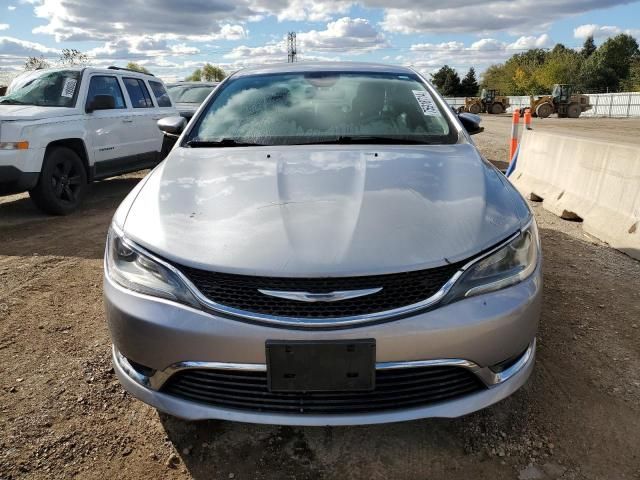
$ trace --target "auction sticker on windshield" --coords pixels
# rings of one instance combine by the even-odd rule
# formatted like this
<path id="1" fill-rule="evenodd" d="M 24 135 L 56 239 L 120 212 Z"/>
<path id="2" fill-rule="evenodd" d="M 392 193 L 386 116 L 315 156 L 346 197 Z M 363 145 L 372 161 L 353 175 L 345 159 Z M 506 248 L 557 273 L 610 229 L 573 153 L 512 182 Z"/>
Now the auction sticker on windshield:
<path id="1" fill-rule="evenodd" d="M 440 116 L 440 113 L 435 104 L 431 96 L 427 91 L 419 90 L 412 90 L 414 95 L 424 114 L 428 116 Z"/>
<path id="2" fill-rule="evenodd" d="M 72 78 L 66 78 L 62 89 L 61 96 L 69 98 L 72 98 L 77 84 L 77 80 Z"/>

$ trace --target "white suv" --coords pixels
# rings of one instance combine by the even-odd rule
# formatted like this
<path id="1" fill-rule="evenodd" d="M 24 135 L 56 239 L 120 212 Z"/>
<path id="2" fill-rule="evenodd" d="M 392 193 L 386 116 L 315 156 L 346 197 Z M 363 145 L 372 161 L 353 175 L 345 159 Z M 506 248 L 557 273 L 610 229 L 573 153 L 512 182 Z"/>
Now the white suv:
<path id="1" fill-rule="evenodd" d="M 35 204 L 45 212 L 58 215 L 72 212 L 79 204 L 89 182 L 153 166 L 163 158 L 169 147 L 155 123 L 161 118 L 178 114 L 161 80 L 151 75 L 115 67 L 103 68 L 68 67 L 42 70 L 29 76 L 28 82 L 0 99 L 0 195 L 28 191 Z"/>

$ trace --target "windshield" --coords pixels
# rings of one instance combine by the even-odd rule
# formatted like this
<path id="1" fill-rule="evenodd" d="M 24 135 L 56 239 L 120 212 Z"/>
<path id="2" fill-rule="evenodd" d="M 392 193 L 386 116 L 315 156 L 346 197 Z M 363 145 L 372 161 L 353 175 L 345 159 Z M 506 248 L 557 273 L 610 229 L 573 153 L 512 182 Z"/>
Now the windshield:
<path id="1" fill-rule="evenodd" d="M 259 75 L 228 80 L 209 103 L 185 141 L 193 145 L 204 142 L 268 145 L 289 145 L 294 144 L 367 142 L 378 143 L 413 143 L 430 144 L 455 143 L 457 136 L 440 107 L 416 75 L 365 73 L 336 73 L 332 72 Z"/>
<path id="2" fill-rule="evenodd" d="M 31 105 L 57 107 L 73 107 L 75 103 L 75 95 L 76 89 L 79 83 L 80 75 L 80 71 L 44 71 L 39 75 L 29 79 L 30 80 L 8 95 L 0 99 L 0 104 Z"/>
<path id="3" fill-rule="evenodd" d="M 201 86 L 176 86 L 168 89 L 169 94 L 174 103 L 194 103 L 199 104 L 203 102 L 215 87 L 216 86 L 205 85 Z"/>

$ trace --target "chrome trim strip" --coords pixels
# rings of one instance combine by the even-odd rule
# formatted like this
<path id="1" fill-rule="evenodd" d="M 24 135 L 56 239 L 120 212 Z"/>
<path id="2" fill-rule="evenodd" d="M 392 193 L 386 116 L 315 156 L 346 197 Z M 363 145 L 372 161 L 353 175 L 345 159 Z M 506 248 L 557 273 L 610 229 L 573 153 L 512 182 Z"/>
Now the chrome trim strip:
<path id="1" fill-rule="evenodd" d="M 265 295 L 285 299 L 297 301 L 314 303 L 317 302 L 334 302 L 348 299 L 352 299 L 374 294 L 380 292 L 383 288 L 381 287 L 376 288 L 342 291 L 337 291 L 326 293 L 316 293 L 297 291 L 279 291 L 263 289 L 258 289 L 259 292 Z"/>
<path id="2" fill-rule="evenodd" d="M 113 357 L 118 363 L 129 377 L 130 377 L 138 383 L 148 388 L 155 388 L 151 381 L 152 377 L 148 377 L 136 371 L 131 365 L 126 357 L 124 357 L 114 346 L 112 347 L 113 353 Z"/>
<path id="3" fill-rule="evenodd" d="M 492 372 L 494 376 L 493 380 L 493 384 L 497 384 L 502 383 L 512 377 L 526 365 L 532 358 L 535 352 L 537 342 L 535 337 L 530 345 L 520 358 L 509 368 L 499 373 Z"/>
<path id="4" fill-rule="evenodd" d="M 509 368 L 499 373 L 495 373 L 488 367 L 481 367 L 474 362 L 462 359 L 442 359 L 390 362 L 376 362 L 376 370 L 385 370 L 440 366 L 454 366 L 464 368 L 477 375 L 484 384 L 490 388 L 505 382 L 515 375 L 527 365 L 533 357 L 536 349 L 536 339 L 534 338 L 520 358 Z M 267 368 L 266 364 L 252 364 L 212 362 L 185 361 L 174 364 L 161 371 L 159 369 L 152 377 L 147 377 L 135 371 L 126 358 L 113 346 L 114 356 L 127 374 L 138 383 L 154 390 L 159 390 L 170 377 L 180 371 L 195 369 L 213 369 L 266 372 Z"/>
<path id="5" fill-rule="evenodd" d="M 113 223 L 111 227 L 128 247 L 149 258 L 171 271 L 179 278 L 202 306 L 213 311 L 248 320 L 283 326 L 303 328 L 341 327 L 380 321 L 403 315 L 408 315 L 435 305 L 443 299 L 466 270 L 478 262 L 502 248 L 520 235 L 520 230 L 512 235 L 490 250 L 470 261 L 462 267 L 434 294 L 429 298 L 413 304 L 389 310 L 367 314 L 344 317 L 326 318 L 305 318 L 285 317 L 256 313 L 235 308 L 220 304 L 211 300 L 201 293 L 198 289 L 179 269 L 159 258 L 144 248 L 127 239 L 123 231 Z"/>

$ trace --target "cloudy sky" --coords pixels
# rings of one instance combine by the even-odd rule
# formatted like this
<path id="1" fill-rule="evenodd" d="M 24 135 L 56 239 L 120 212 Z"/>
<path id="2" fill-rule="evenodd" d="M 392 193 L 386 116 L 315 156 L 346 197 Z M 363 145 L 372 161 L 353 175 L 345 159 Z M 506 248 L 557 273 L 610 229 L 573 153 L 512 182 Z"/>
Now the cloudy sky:
<path id="1" fill-rule="evenodd" d="M 480 72 L 490 64 L 504 60 L 514 53 L 533 47 L 547 48 L 558 42 L 578 49 L 586 36 L 593 34 L 598 42 L 623 31 L 640 38 L 640 2 L 625 0 L 370 0 L 101 0 L 0 0 L 0 78 L 21 69 L 27 55 L 55 59 L 62 48 L 75 48 L 89 54 L 94 65 L 123 65 L 134 60 L 167 80 L 183 77 L 205 62 L 217 64 L 230 71 L 244 66 L 286 61 L 286 31 L 297 32 L 299 60 L 325 59 L 359 61 L 379 61 L 412 65 L 428 73 L 447 63 L 463 73 L 472 65 Z"/>

